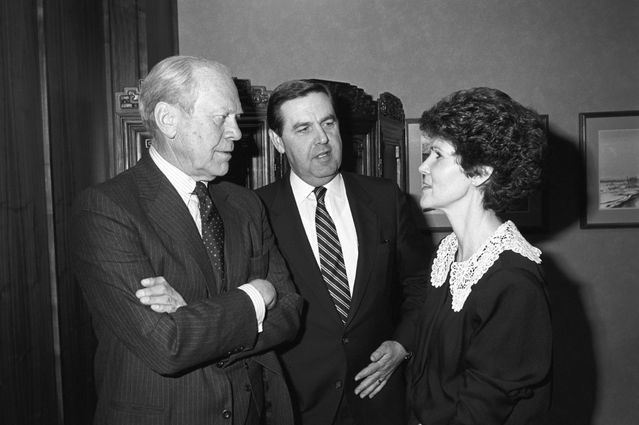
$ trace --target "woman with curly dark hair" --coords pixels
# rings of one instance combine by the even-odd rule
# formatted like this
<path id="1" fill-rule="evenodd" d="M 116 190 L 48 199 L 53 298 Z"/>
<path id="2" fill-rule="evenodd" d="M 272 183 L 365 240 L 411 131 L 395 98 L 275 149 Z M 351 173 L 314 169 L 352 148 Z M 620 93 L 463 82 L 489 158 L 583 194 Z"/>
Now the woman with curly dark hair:
<path id="1" fill-rule="evenodd" d="M 428 294 L 417 326 L 420 342 L 409 367 L 409 396 L 411 400 L 412 424 L 435 425 L 441 424 L 510 425 L 541 423 L 549 404 L 551 371 L 551 323 L 547 293 L 539 264 L 541 252 L 526 241 L 513 223 L 500 218 L 500 214 L 532 191 L 541 180 L 541 167 L 546 141 L 542 121 L 535 112 L 524 107 L 499 90 L 487 88 L 475 88 L 456 92 L 441 100 L 421 116 L 422 143 L 430 147 L 430 153 L 418 169 L 423 176 L 421 208 L 444 211 L 454 231 L 441 241 L 432 265 Z"/>

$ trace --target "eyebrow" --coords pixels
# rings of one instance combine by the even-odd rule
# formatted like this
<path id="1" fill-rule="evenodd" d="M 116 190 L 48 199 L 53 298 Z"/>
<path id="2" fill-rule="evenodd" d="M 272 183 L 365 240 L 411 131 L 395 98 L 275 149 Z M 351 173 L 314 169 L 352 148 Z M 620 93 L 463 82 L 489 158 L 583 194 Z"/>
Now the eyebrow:
<path id="1" fill-rule="evenodd" d="M 212 113 L 212 115 L 237 115 L 243 113 L 242 106 L 238 104 L 239 108 L 234 106 L 223 106 L 218 109 L 216 108 Z"/>
<path id="2" fill-rule="evenodd" d="M 303 121 L 293 124 L 292 128 L 293 130 L 297 129 L 301 127 L 312 125 L 313 121 Z M 320 123 L 323 123 L 329 120 L 333 120 L 337 121 L 335 114 L 330 114 L 326 116 L 319 120 Z"/>
<path id="3" fill-rule="evenodd" d="M 292 127 L 293 130 L 295 130 L 302 127 L 308 126 L 312 124 L 310 121 L 302 121 L 304 122 L 299 122 L 295 123 Z"/>
<path id="4" fill-rule="evenodd" d="M 434 142 L 430 145 L 430 149 L 439 153 L 446 154 L 452 154 L 456 153 L 454 151 L 451 153 L 444 149 L 445 147 L 446 146 L 442 143 Z"/>
<path id="5" fill-rule="evenodd" d="M 330 114 L 324 118 L 320 120 L 320 122 L 324 122 L 328 120 L 332 120 L 337 121 L 337 116 L 336 118 L 335 114 Z"/>

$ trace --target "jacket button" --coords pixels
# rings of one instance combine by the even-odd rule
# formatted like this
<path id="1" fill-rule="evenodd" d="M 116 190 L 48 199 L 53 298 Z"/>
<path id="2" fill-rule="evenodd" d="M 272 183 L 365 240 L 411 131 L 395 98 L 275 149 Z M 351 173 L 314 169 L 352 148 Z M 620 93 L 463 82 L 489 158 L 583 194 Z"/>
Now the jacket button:
<path id="1" fill-rule="evenodd" d="M 347 345 L 350 341 L 348 337 L 343 337 L 342 339 L 342 343 L 346 345 L 346 343 Z"/>
<path id="2" fill-rule="evenodd" d="M 335 382 L 335 388 L 337 389 L 341 389 L 343 384 L 341 380 L 339 380 Z"/>
<path id="3" fill-rule="evenodd" d="M 225 364 L 225 362 L 223 361 L 218 361 L 216 364 L 216 365 L 218 368 L 222 368 Z"/>
<path id="4" fill-rule="evenodd" d="M 232 415 L 231 412 L 231 411 L 225 409 L 222 413 L 223 418 L 228 419 L 230 419 Z"/>

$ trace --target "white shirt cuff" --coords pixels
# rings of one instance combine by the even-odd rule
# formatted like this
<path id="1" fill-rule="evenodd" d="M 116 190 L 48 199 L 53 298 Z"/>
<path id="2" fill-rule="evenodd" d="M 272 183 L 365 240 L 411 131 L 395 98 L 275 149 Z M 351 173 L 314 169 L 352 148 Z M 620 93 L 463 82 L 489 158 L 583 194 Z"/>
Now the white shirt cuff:
<path id="1" fill-rule="evenodd" d="M 239 289 L 244 291 L 250 298 L 254 306 L 256 314 L 257 319 L 258 333 L 261 333 L 263 329 L 263 322 L 265 317 L 266 311 L 265 303 L 261 295 L 257 289 L 253 285 L 249 284 L 244 284 L 238 287 Z"/>

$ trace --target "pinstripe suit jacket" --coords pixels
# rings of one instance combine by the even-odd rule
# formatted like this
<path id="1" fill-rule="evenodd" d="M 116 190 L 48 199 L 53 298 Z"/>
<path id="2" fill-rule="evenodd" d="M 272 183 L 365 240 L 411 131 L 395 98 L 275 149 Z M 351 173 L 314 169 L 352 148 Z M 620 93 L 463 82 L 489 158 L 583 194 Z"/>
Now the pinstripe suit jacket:
<path id="1" fill-rule="evenodd" d="M 305 301 L 302 318 L 302 329 L 295 341 L 280 347 L 284 368 L 292 388 L 298 425 L 321 425 L 332 424 L 342 397 L 346 397 L 356 423 L 364 425 L 394 425 L 404 423 L 405 405 L 404 383 L 401 369 L 395 372 L 382 391 L 372 399 L 361 399 L 354 395 L 354 375 L 370 363 L 369 356 L 384 340 L 397 340 L 409 351 L 413 350 L 415 330 L 409 318 L 418 312 L 426 288 L 429 253 L 428 239 L 418 231 L 407 206 L 405 196 L 392 181 L 347 173 L 342 173 L 358 239 L 358 261 L 352 298 L 347 323 L 343 325 L 327 289 L 307 238 L 294 197 L 288 176 L 257 191 L 266 207 L 278 246 L 290 269 L 294 283 Z"/>
<path id="2" fill-rule="evenodd" d="M 107 182 L 83 192 L 76 203 L 73 236 L 74 269 L 91 313 L 98 342 L 95 363 L 98 402 L 94 423 L 99 424 L 167 424 L 176 425 L 260 423 L 258 416 L 268 416 L 277 424 L 292 423 L 290 402 L 277 358 L 270 349 L 294 336 L 299 325 L 300 298 L 295 292 L 282 258 L 277 249 L 261 203 L 252 191 L 229 183 L 211 184 L 210 191 L 225 224 L 226 279 L 223 283 L 214 272 L 195 224 L 180 196 L 149 157 L 144 157 L 137 165 Z M 184 298 L 188 305 L 171 314 L 158 314 L 141 304 L 134 294 L 143 278 L 162 275 Z M 278 293 L 277 306 L 267 312 L 262 333 L 257 332 L 255 311 L 249 297 L 236 287 L 255 278 L 265 278 L 274 285 Z"/>

